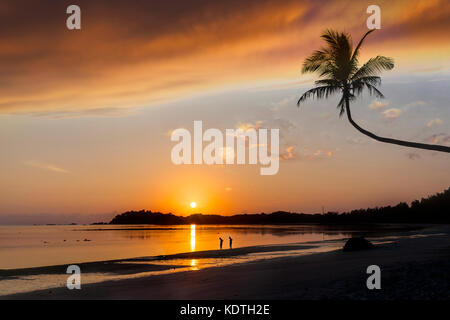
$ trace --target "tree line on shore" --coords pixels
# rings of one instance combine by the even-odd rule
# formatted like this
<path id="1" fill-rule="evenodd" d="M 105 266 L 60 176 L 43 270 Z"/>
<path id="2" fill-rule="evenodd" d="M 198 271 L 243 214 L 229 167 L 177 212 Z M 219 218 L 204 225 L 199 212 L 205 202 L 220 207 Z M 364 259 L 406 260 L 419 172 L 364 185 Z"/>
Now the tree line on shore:
<path id="1" fill-rule="evenodd" d="M 155 212 L 143 210 L 139 211 L 129 211 L 118 215 L 111 220 L 110 224 L 144 224 L 167 225 L 192 224 L 296 224 L 307 223 L 330 224 L 377 223 L 450 223 L 450 187 L 443 192 L 418 200 L 413 201 L 410 205 L 404 202 L 399 203 L 394 206 L 388 206 L 354 210 L 342 213 L 333 212 L 310 214 L 298 213 L 279 211 L 271 213 L 247 214 L 238 214 L 230 216 L 195 214 L 185 217 L 167 213 Z"/>

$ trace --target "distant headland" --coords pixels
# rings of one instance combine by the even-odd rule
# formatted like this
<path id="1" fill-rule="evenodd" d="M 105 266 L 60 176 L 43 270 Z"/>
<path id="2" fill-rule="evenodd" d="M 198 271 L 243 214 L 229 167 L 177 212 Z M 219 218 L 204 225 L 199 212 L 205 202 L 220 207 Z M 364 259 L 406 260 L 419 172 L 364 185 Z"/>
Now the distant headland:
<path id="1" fill-rule="evenodd" d="M 214 215 L 195 214 L 185 217 L 175 215 L 171 213 L 166 214 L 159 212 L 145 211 L 147 210 L 125 212 L 114 217 L 109 224 L 143 224 L 166 225 L 199 224 L 298 224 L 307 223 L 330 224 L 350 224 L 373 223 L 450 223 L 450 187 L 443 192 L 418 200 L 413 201 L 410 206 L 406 202 L 402 202 L 394 206 L 389 206 L 354 210 L 342 213 L 330 212 L 319 214 L 308 214 L 279 211 L 268 214 L 264 213 L 256 214 L 239 214 L 230 216 Z"/>

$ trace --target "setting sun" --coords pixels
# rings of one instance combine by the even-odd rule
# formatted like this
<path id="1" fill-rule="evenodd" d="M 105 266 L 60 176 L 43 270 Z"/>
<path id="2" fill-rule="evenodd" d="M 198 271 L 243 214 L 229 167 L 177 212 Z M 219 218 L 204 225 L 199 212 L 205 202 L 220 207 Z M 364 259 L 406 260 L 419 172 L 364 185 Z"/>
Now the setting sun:
<path id="1" fill-rule="evenodd" d="M 197 206 L 196 202 L 191 202 L 190 205 L 191 208 L 196 208 Z"/>

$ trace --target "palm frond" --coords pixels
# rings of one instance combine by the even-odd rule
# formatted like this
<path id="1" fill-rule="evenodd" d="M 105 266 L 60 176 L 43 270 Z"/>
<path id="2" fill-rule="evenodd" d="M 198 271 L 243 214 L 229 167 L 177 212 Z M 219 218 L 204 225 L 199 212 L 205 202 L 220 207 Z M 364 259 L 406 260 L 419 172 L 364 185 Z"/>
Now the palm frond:
<path id="1" fill-rule="evenodd" d="M 303 64 L 302 71 L 302 73 L 312 72 L 316 72 L 319 68 L 323 67 L 330 59 L 331 55 L 328 49 L 322 49 L 314 52 L 310 57 L 306 58 Z"/>
<path id="2" fill-rule="evenodd" d="M 342 95 L 342 96 L 337 106 L 337 107 L 339 110 L 339 117 L 343 117 L 342 116 L 345 112 L 345 95 Z"/>
<path id="3" fill-rule="evenodd" d="M 327 98 L 331 95 L 340 90 L 340 88 L 335 86 L 320 86 L 311 89 L 305 92 L 300 98 L 297 103 L 298 107 L 301 103 L 310 98 L 315 99 L 313 98 L 319 99 L 323 98 Z"/>
<path id="4" fill-rule="evenodd" d="M 361 77 L 352 81 L 351 84 L 351 85 L 355 82 L 365 82 L 370 84 L 374 86 L 379 86 L 381 83 L 381 78 L 378 76 L 367 76 L 365 77 Z"/>
<path id="5" fill-rule="evenodd" d="M 370 59 L 362 66 L 358 68 L 358 60 L 360 49 L 365 40 L 374 30 L 367 31 L 359 42 L 354 50 L 351 37 L 348 33 L 335 31 L 328 29 L 320 37 L 326 42 L 326 46 L 316 51 L 303 62 L 302 73 L 309 72 L 314 72 L 318 74 L 319 80 L 315 81 L 316 87 L 305 92 L 298 101 L 297 106 L 309 98 L 315 99 L 326 98 L 332 94 L 342 91 L 342 97 L 337 106 L 341 116 L 345 113 L 346 107 L 346 103 L 354 100 L 363 93 L 367 89 L 370 95 L 374 95 L 380 98 L 385 97 L 377 87 L 381 84 L 381 79 L 378 75 L 381 71 L 390 70 L 394 67 L 394 62 L 391 58 L 380 56 Z"/>
<path id="6" fill-rule="evenodd" d="M 353 51 L 352 46 L 351 36 L 347 33 L 343 32 L 338 32 L 331 30 L 326 30 L 324 34 L 323 33 L 321 37 L 328 43 L 329 47 L 330 56 L 329 63 L 330 64 L 326 69 L 322 70 L 321 76 L 329 75 L 333 75 L 337 79 L 343 80 L 347 79 L 354 69 L 350 61 L 351 56 Z"/>
<path id="7" fill-rule="evenodd" d="M 381 98 L 385 98 L 382 92 L 380 91 L 374 86 L 368 83 L 365 84 L 368 90 L 370 95 L 374 95 L 378 98 L 383 99 Z"/>
<path id="8" fill-rule="evenodd" d="M 330 47 L 334 48 L 337 44 L 338 32 L 335 31 L 331 29 L 326 29 L 325 32 L 322 33 L 321 38 L 325 40 L 329 45 Z"/>
<path id="9" fill-rule="evenodd" d="M 331 78 L 329 79 L 322 79 L 315 81 L 315 85 L 318 86 L 324 86 L 322 85 L 333 86 L 342 87 L 342 83 L 335 79 Z"/>
<path id="10" fill-rule="evenodd" d="M 364 65 L 355 72 L 351 78 L 351 80 L 356 80 L 363 77 L 370 76 L 374 76 L 385 70 L 390 70 L 394 68 L 394 60 L 391 58 L 383 56 L 377 56 L 377 57 L 369 59 Z"/>
<path id="11" fill-rule="evenodd" d="M 337 107 L 339 110 L 339 117 L 342 117 L 345 113 L 345 108 L 346 98 L 348 101 L 352 101 L 356 99 L 356 96 L 353 94 L 349 92 L 343 94 L 337 106 Z"/>
<path id="12" fill-rule="evenodd" d="M 377 86 L 381 80 L 372 79 L 372 77 L 367 77 L 369 78 L 361 78 L 352 82 L 353 95 L 357 96 L 361 95 L 364 89 L 367 88 L 369 92 L 370 95 L 374 95 L 379 98 L 384 98 L 384 96 L 381 91 L 380 91 L 376 88 L 376 84 Z M 373 77 L 376 78 L 378 77 Z"/>
<path id="13" fill-rule="evenodd" d="M 319 77 L 324 77 L 326 76 L 337 79 L 338 71 L 339 68 L 334 61 L 334 60 L 331 59 L 325 63 L 317 70 L 319 73 Z"/>
<path id="14" fill-rule="evenodd" d="M 327 47 L 321 49 L 316 51 L 303 62 L 302 73 L 311 72 L 318 72 L 319 77 L 333 77 L 337 79 L 343 80 L 348 78 L 350 74 L 354 73 L 355 67 L 349 62 L 353 51 L 351 37 L 349 34 L 342 32 L 338 32 L 331 30 L 326 30 L 321 36 L 327 44 Z"/>
<path id="15" fill-rule="evenodd" d="M 321 36 L 321 38 L 325 40 L 332 49 L 337 50 L 341 50 L 344 48 L 348 48 L 351 52 L 352 46 L 351 35 L 347 33 L 343 32 L 338 32 L 331 29 L 327 29 Z"/>

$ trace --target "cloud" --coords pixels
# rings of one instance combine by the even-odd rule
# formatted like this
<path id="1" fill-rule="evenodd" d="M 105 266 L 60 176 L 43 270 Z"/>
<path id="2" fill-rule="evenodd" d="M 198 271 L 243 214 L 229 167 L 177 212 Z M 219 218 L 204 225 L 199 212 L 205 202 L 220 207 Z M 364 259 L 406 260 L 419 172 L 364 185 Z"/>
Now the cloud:
<path id="1" fill-rule="evenodd" d="M 444 133 L 440 133 L 438 134 L 434 134 L 430 136 L 425 139 L 426 142 L 432 144 L 438 144 L 449 145 L 450 143 L 450 135 Z"/>
<path id="2" fill-rule="evenodd" d="M 253 123 L 254 122 L 240 122 L 236 125 L 236 129 L 244 130 L 244 135 L 241 135 L 236 132 L 232 133 L 234 134 L 227 133 L 228 136 L 232 136 L 238 139 L 244 139 L 246 142 L 246 148 L 249 141 L 249 137 L 245 135 L 246 130 L 256 130 L 260 129 L 263 125 L 265 121 L 259 120 L 258 120 Z M 252 145 L 248 145 L 249 148 L 253 148 L 258 147 L 258 144 L 250 144 Z M 231 155 L 232 150 L 229 150 L 227 154 Z M 235 156 L 233 152 L 233 157 Z"/>
<path id="3" fill-rule="evenodd" d="M 229 192 L 233 190 L 232 187 L 226 187 L 225 190 L 227 192 Z"/>
<path id="4" fill-rule="evenodd" d="M 37 112 L 32 114 L 33 116 L 38 117 L 49 117 L 55 119 L 67 119 L 84 117 L 107 118 L 111 118 L 129 116 L 135 115 L 137 113 L 136 109 L 118 108 L 96 108 L 92 109 L 75 111 L 59 111 Z"/>
<path id="5" fill-rule="evenodd" d="M 310 155 L 309 156 L 310 159 L 317 158 L 329 158 L 333 156 L 334 152 L 330 150 L 326 150 L 318 149 Z"/>
<path id="6" fill-rule="evenodd" d="M 261 120 L 259 120 L 254 123 L 248 122 L 246 122 L 242 123 L 242 122 L 237 125 L 237 129 L 241 129 L 245 131 L 251 129 L 257 130 L 262 127 L 263 123 L 265 123 Z"/>
<path id="7" fill-rule="evenodd" d="M 426 104 L 426 102 L 422 101 L 415 101 L 413 102 L 412 102 L 408 104 L 403 107 L 403 111 L 406 111 L 410 109 L 410 108 L 421 107 L 425 106 Z"/>
<path id="8" fill-rule="evenodd" d="M 71 116 L 84 115 L 81 110 L 117 108 L 138 108 L 183 98 L 195 93 L 248 84 L 274 83 L 275 78 L 282 85 L 293 79 L 302 81 L 294 70 L 301 60 L 321 45 L 320 34 L 327 26 L 351 32 L 356 42 L 363 33 L 361 24 L 365 18 L 366 2 L 327 1 L 327 6 L 320 1 L 302 0 L 245 0 L 214 1 L 206 0 L 141 1 L 77 0 L 82 12 L 82 31 L 68 31 L 64 23 L 67 4 L 63 1 L 33 0 L 3 0 L 0 6 L 0 67 L 2 71 L 0 105 L 0 113 L 70 112 Z M 410 48 L 419 45 L 429 55 L 446 50 L 446 43 L 442 41 L 442 30 L 450 30 L 450 3 L 446 0 L 427 1 L 415 6 L 404 0 L 398 0 L 383 8 L 383 29 L 373 35 L 364 47 L 364 55 L 380 54 L 387 50 L 394 57 L 406 57 L 401 65 L 417 65 L 425 60 L 421 54 L 411 55 Z M 104 111 L 85 114 L 94 117 Z"/>
<path id="9" fill-rule="evenodd" d="M 279 159 L 282 160 L 292 160 L 296 159 L 295 148 L 294 144 L 285 148 L 280 153 Z"/>
<path id="10" fill-rule="evenodd" d="M 403 111 L 397 108 L 391 108 L 382 112 L 383 118 L 387 120 L 392 120 L 397 118 L 401 115 Z"/>
<path id="11" fill-rule="evenodd" d="M 169 3 L 162 1 L 113 1 L 99 0 L 95 2 L 82 0 L 77 3 L 85 14 L 82 19 L 82 31 L 70 32 L 65 26 L 65 4 L 40 0 L 33 1 L 33 18 L 23 12 L 29 8 L 29 1 L 4 0 L 5 11 L 0 10 L 0 28 L 3 41 L 0 47 L 0 66 L 5 74 L 0 84 L 3 88 L 0 100 L 0 111 L 5 113 L 55 111 L 67 110 L 73 112 L 82 109 L 121 107 L 132 108 L 147 106 L 161 100 L 169 101 L 200 91 L 213 89 L 232 83 L 269 78 L 270 68 L 263 66 L 270 61 L 276 59 L 272 54 L 283 49 L 282 39 L 297 30 L 296 25 L 311 5 L 290 0 L 275 3 L 270 0 L 227 1 L 227 3 L 217 3 L 206 0 L 191 2 L 173 0 Z M 259 59 L 251 58 L 259 51 Z M 51 31 L 52 39 L 45 38 Z"/>
<path id="12" fill-rule="evenodd" d="M 420 68 L 412 70 L 413 73 L 432 73 L 441 71 L 445 68 L 441 65 L 437 66 L 435 66 L 423 68 Z"/>
<path id="13" fill-rule="evenodd" d="M 280 153 L 280 160 L 293 160 L 304 159 L 309 160 L 324 159 L 333 157 L 336 152 L 332 150 L 322 149 L 317 149 L 312 151 L 304 149 L 305 150 L 297 150 L 296 145 L 291 145 L 282 149 Z"/>
<path id="14" fill-rule="evenodd" d="M 69 171 L 60 167 L 56 166 L 52 164 L 43 163 L 31 160 L 29 161 L 24 162 L 25 165 L 32 167 L 50 171 L 58 173 L 69 173 Z"/>
<path id="15" fill-rule="evenodd" d="M 279 160 L 293 160 L 297 159 L 296 147 L 293 141 L 292 133 L 298 129 L 296 125 L 291 121 L 287 119 L 277 118 L 271 118 L 274 114 L 271 113 L 268 119 L 263 120 L 240 122 L 236 125 L 236 128 L 244 130 L 254 129 L 256 130 L 263 129 L 267 129 L 269 135 L 271 129 L 279 129 Z M 249 149 L 256 148 L 264 145 L 259 142 L 255 144 L 245 144 Z M 248 137 L 244 137 L 247 142 L 249 141 Z M 271 145 L 266 145 L 269 150 Z M 233 136 L 237 137 L 235 133 Z"/>
<path id="16" fill-rule="evenodd" d="M 423 101 L 415 101 L 404 105 L 401 109 L 399 108 L 391 108 L 380 112 L 384 120 L 393 120 L 397 118 L 401 115 L 409 110 L 409 109 L 421 106 L 425 106 L 427 104 Z M 390 102 L 382 102 L 375 100 L 369 105 L 369 109 L 376 110 L 380 110 L 388 106 Z M 436 125 L 440 123 L 440 121 L 438 118 L 436 123 L 431 123 L 431 125 L 429 121 L 428 126 Z"/>
<path id="17" fill-rule="evenodd" d="M 388 101 L 384 102 L 374 100 L 369 104 L 369 108 L 372 110 L 380 110 L 382 117 L 386 120 L 392 120 L 397 118 L 402 114 L 412 108 L 414 108 L 420 106 L 424 106 L 427 104 L 423 101 L 416 101 L 409 103 L 405 105 L 400 109 L 401 108 L 392 108 L 382 111 L 381 110 L 388 106 L 390 104 Z"/>
<path id="18" fill-rule="evenodd" d="M 279 83 L 279 82 L 267 85 L 259 86 L 256 87 L 251 89 L 252 92 L 264 92 L 275 91 L 283 89 L 296 88 L 300 86 L 300 85 L 309 84 L 313 84 L 315 80 L 314 80 L 312 76 L 311 78 L 304 80 L 293 80 L 286 82 Z"/>
<path id="19" fill-rule="evenodd" d="M 428 122 L 427 122 L 426 126 L 429 127 L 438 126 L 442 124 L 442 120 L 438 118 L 431 120 Z"/>
<path id="20" fill-rule="evenodd" d="M 284 107 L 288 106 L 291 107 L 296 105 L 296 100 L 298 99 L 298 95 L 292 95 L 288 97 L 287 97 L 276 103 L 272 103 L 272 107 L 273 106 L 271 110 L 274 111 L 278 111 Z"/>
<path id="21" fill-rule="evenodd" d="M 296 158 L 301 159 L 312 160 L 316 160 L 332 158 L 335 154 L 336 151 L 325 149 L 317 149 L 313 150 L 305 149 L 301 149 L 303 150 L 298 150 L 296 153 Z"/>
<path id="22" fill-rule="evenodd" d="M 378 110 L 383 108 L 389 105 L 389 101 L 383 102 L 375 100 L 370 104 L 369 103 L 369 108 L 373 110 Z"/>

